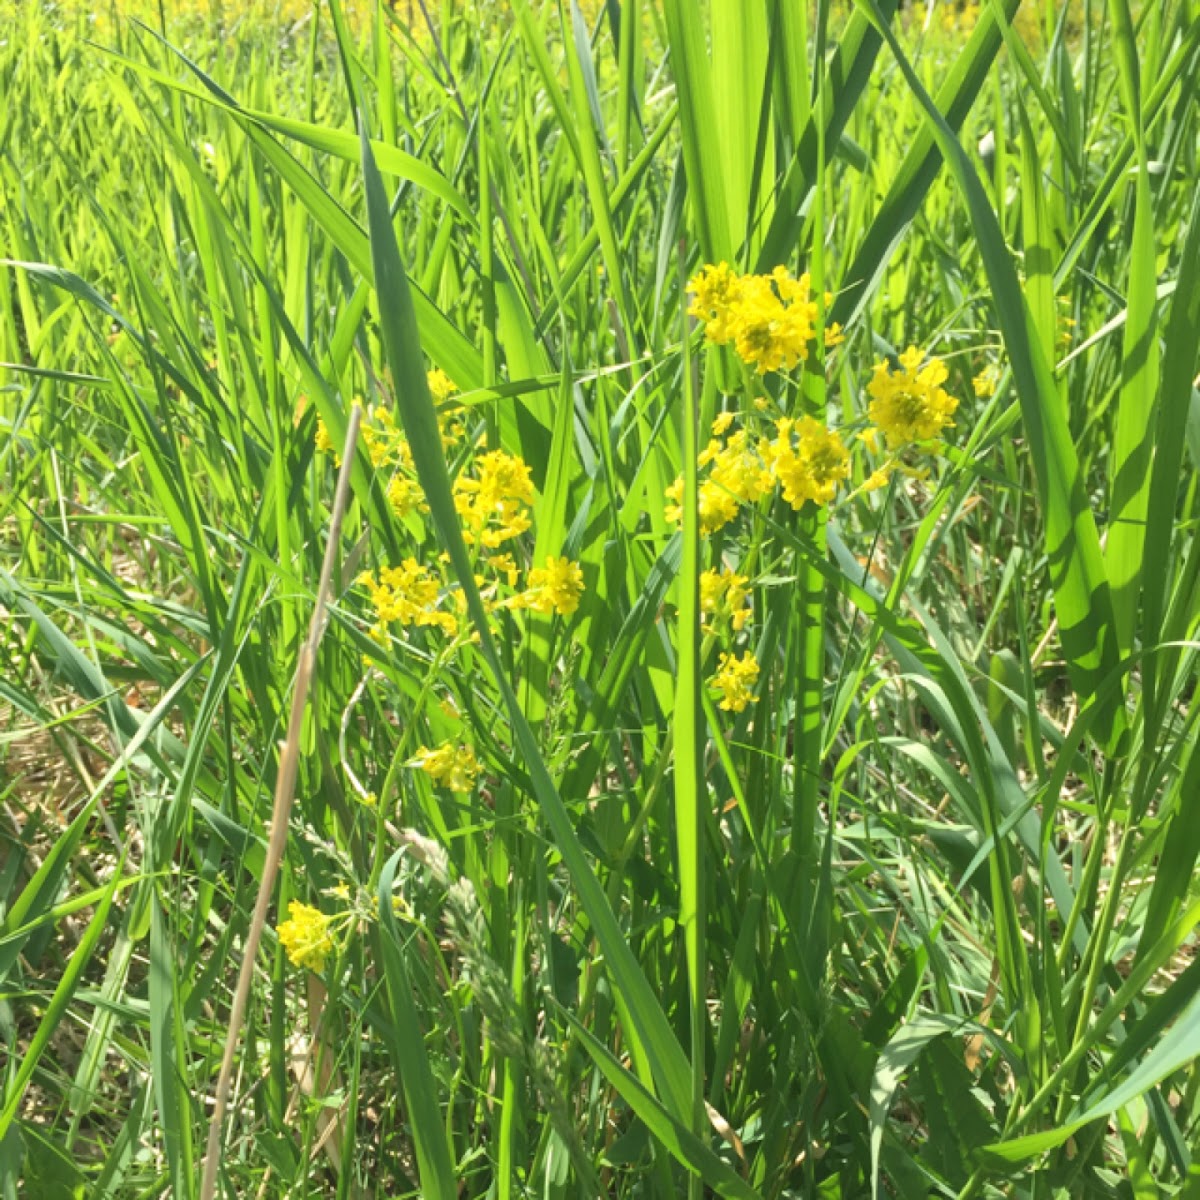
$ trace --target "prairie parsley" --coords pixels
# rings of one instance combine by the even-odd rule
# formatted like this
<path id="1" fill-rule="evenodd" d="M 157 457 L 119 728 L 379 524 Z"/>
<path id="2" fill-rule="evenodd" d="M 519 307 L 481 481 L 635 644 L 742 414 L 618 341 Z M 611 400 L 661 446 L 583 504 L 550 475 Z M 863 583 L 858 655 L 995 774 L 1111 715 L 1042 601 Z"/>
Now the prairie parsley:
<path id="1" fill-rule="evenodd" d="M 739 658 L 730 653 L 721 653 L 713 685 L 722 695 L 719 707 L 725 711 L 742 712 L 753 699 L 752 688 L 760 672 L 759 664 L 752 653 L 748 651 Z"/>
<path id="2" fill-rule="evenodd" d="M 464 793 L 471 791 L 481 768 L 472 748 L 466 745 L 456 747 L 451 743 L 446 743 L 432 750 L 422 746 L 408 765 L 420 768 L 436 782 L 453 792 Z"/>
<path id="3" fill-rule="evenodd" d="M 518 607 L 530 608 L 546 615 L 553 611 L 564 616 L 574 613 L 578 607 L 583 588 L 583 576 L 579 566 L 566 558 L 548 556 L 545 567 L 531 569 L 528 575 L 528 589 L 513 602 Z"/>
<path id="4" fill-rule="evenodd" d="M 400 566 L 381 569 L 377 580 L 369 571 L 360 576 L 358 582 L 368 590 L 378 623 L 372 635 L 382 637 L 388 624 L 396 622 L 406 626 L 435 626 L 451 637 L 457 632 L 457 621 L 453 614 L 438 609 L 440 587 L 439 580 L 410 556 Z"/>
<path id="5" fill-rule="evenodd" d="M 869 417 L 884 435 L 889 449 L 897 450 L 914 443 L 929 441 L 937 437 L 949 423 L 959 403 L 941 387 L 949 375 L 942 360 L 932 358 L 922 366 L 924 354 L 911 345 L 899 358 L 900 370 L 893 370 L 885 360 L 877 364 L 867 390 L 872 399 L 869 406 Z"/>
<path id="6" fill-rule="evenodd" d="M 797 419 L 781 418 L 776 423 L 776 437 L 771 440 L 764 439 L 760 447 L 763 459 L 782 488 L 783 497 L 794 509 L 800 510 L 808 500 L 818 505 L 826 505 L 834 498 L 838 485 L 848 477 L 850 469 L 849 454 L 840 435 L 813 418 L 805 416 Z"/>
<path id="7" fill-rule="evenodd" d="M 277 935 L 290 961 L 298 967 L 307 968 L 319 973 L 323 970 L 326 958 L 334 951 L 334 943 L 328 929 L 333 918 L 321 913 L 318 909 L 293 899 L 288 906 L 289 918 L 277 926 Z"/>
<path id="8" fill-rule="evenodd" d="M 481 455 L 475 462 L 476 477 L 460 476 L 454 483 L 454 504 L 465 525 L 464 538 L 470 544 L 481 543 L 484 547 L 493 548 L 529 529 L 531 525 L 527 510 L 533 499 L 533 487 L 529 467 L 521 458 L 496 450 Z"/>

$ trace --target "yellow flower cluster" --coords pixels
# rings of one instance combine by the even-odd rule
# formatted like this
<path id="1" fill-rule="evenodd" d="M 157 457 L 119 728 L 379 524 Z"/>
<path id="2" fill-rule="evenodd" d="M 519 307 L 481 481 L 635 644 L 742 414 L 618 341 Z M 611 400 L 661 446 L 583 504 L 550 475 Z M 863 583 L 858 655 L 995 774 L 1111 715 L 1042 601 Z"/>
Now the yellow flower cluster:
<path id="1" fill-rule="evenodd" d="M 447 402 L 458 392 L 456 386 L 446 373 L 438 368 L 428 372 L 427 380 L 433 400 L 438 407 L 438 420 L 443 450 L 450 450 L 466 437 L 465 410 L 462 405 L 451 405 Z"/>
<path id="2" fill-rule="evenodd" d="M 341 466 L 341 458 L 339 450 L 335 445 L 326 424 L 322 418 L 318 418 L 314 442 L 316 450 L 321 453 L 333 456 L 336 466 Z"/>
<path id="3" fill-rule="evenodd" d="M 432 750 L 422 746 L 408 765 L 421 769 L 437 783 L 456 793 L 466 793 L 472 790 L 481 768 L 472 748 L 467 745 L 456 746 L 452 743 L 446 743 Z"/>
<path id="4" fill-rule="evenodd" d="M 521 459 L 499 449 L 481 455 L 474 464 L 475 473 L 460 475 L 454 483 L 454 504 L 464 523 L 464 537 L 468 544 L 479 544 L 488 548 L 495 548 L 507 540 L 518 536 L 532 526 L 528 511 L 533 499 L 533 487 L 529 466 Z"/>
<path id="5" fill-rule="evenodd" d="M 999 381 L 1000 372 L 998 366 L 994 364 L 989 364 L 979 373 L 973 377 L 972 384 L 975 396 L 981 398 L 987 398 L 994 395 Z"/>
<path id="6" fill-rule="evenodd" d="M 723 443 L 720 436 L 730 428 L 729 414 L 722 414 L 713 425 L 714 436 L 699 456 L 698 465 L 709 470 L 699 485 L 698 504 L 701 533 L 710 535 L 733 520 L 742 506 L 755 503 L 781 485 L 785 499 L 798 510 L 809 500 L 822 506 L 834 498 L 838 484 L 849 476 L 849 455 L 839 434 L 810 417 L 777 421 L 775 439 L 760 438 L 757 447 L 751 446 L 747 432 L 739 429 Z M 682 521 L 683 479 L 681 475 L 666 491 L 670 503 L 664 511 L 668 521 Z"/>
<path id="7" fill-rule="evenodd" d="M 781 487 L 784 499 L 798 512 L 808 501 L 824 506 L 832 501 L 839 484 L 848 477 L 850 469 L 848 452 L 839 433 L 811 417 L 802 417 L 798 419 L 782 418 L 776 422 L 776 438 L 762 441 L 763 460 Z"/>
<path id="8" fill-rule="evenodd" d="M 687 286 L 694 299 L 688 312 L 704 324 L 707 339 L 718 345 L 732 345 L 740 358 L 760 374 L 791 369 L 808 358 L 819 320 L 819 307 L 811 292 L 811 279 L 807 273 L 795 279 L 783 266 L 766 275 L 738 275 L 724 262 L 703 267 Z M 843 340 L 836 324 L 825 331 L 825 345 L 832 346 Z"/>
<path id="9" fill-rule="evenodd" d="M 435 403 L 444 403 L 457 393 L 456 386 L 447 374 L 439 368 L 435 368 L 427 373 L 427 381 L 430 391 Z"/>
<path id="10" fill-rule="evenodd" d="M 748 582 L 747 578 L 729 567 L 721 571 L 705 570 L 700 577 L 700 604 L 702 617 L 712 617 L 718 622 L 728 621 L 734 631 L 742 631 L 751 615 Z"/>
<path id="11" fill-rule="evenodd" d="M 531 569 L 527 578 L 527 590 L 515 597 L 512 602 L 513 607 L 530 609 L 543 614 L 554 612 L 564 616 L 570 615 L 577 610 L 583 589 L 583 575 L 580 567 L 565 557 L 548 556 L 545 567 Z"/>
<path id="12" fill-rule="evenodd" d="M 900 370 L 893 370 L 885 360 L 877 363 L 867 389 L 871 399 L 867 414 L 886 439 L 889 449 L 897 451 L 915 443 L 933 441 L 949 423 L 959 403 L 942 388 L 949 372 L 941 360 L 931 357 L 926 363 L 924 353 L 911 345 L 899 358 Z"/>
<path id="13" fill-rule="evenodd" d="M 760 673 L 760 667 L 753 653 L 747 651 L 740 658 L 731 653 L 721 653 L 718 665 L 718 669 L 713 681 L 714 686 L 721 694 L 720 709 L 733 712 L 742 712 L 753 699 L 753 687 Z"/>
<path id="14" fill-rule="evenodd" d="M 334 951 L 334 942 L 329 928 L 333 919 L 312 906 L 293 900 L 288 907 L 289 917 L 276 927 L 279 940 L 291 962 L 298 967 L 307 968 L 319 973 L 323 970 L 326 958 Z"/>
<path id="15" fill-rule="evenodd" d="M 454 615 L 440 608 L 441 586 L 440 580 L 410 556 L 400 566 L 381 569 L 377 577 L 371 572 L 364 572 L 357 581 L 367 589 L 376 614 L 377 623 L 371 632 L 376 641 L 386 641 L 387 625 L 395 622 L 405 626 L 430 626 L 440 628 L 448 637 L 457 633 L 458 623 Z"/>

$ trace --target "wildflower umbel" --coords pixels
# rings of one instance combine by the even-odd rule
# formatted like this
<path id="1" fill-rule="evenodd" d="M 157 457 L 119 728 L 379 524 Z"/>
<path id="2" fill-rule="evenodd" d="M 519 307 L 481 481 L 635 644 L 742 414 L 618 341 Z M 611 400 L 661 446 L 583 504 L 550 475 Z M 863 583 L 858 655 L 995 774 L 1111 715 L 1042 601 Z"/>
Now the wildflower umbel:
<path id="1" fill-rule="evenodd" d="M 812 295 L 809 274 L 795 278 L 782 266 L 765 275 L 736 275 L 726 263 L 704 266 L 687 286 L 694 299 L 688 313 L 703 322 L 707 339 L 718 345 L 732 345 L 740 358 L 760 374 L 792 369 L 808 358 L 819 321 L 819 305 Z M 842 339 L 837 325 L 826 330 L 825 344 L 832 347 Z"/>
<path id="2" fill-rule="evenodd" d="M 476 475 L 459 476 L 454 485 L 454 504 L 464 523 L 464 537 L 469 544 L 479 543 L 488 548 L 495 548 L 505 541 L 518 536 L 530 528 L 531 524 L 527 511 L 533 500 L 533 486 L 529 466 L 520 458 L 498 449 L 481 455 L 475 462 Z"/>
<path id="3" fill-rule="evenodd" d="M 293 900 L 288 905 L 289 918 L 276 927 L 279 940 L 289 959 L 294 965 L 320 973 L 324 968 L 325 960 L 334 951 L 334 941 L 328 929 L 333 919 L 312 906 Z"/>
<path id="4" fill-rule="evenodd" d="M 868 412 L 870 418 L 884 435 L 889 449 L 898 450 L 912 444 L 936 439 L 949 424 L 959 402 L 942 388 L 949 372 L 941 360 L 932 357 L 922 365 L 925 355 L 918 349 L 911 345 L 899 358 L 900 370 L 893 370 L 886 361 L 877 363 L 867 389 L 871 399 Z"/>
<path id="5" fill-rule="evenodd" d="M 564 557 L 548 556 L 545 567 L 531 569 L 528 575 L 528 589 L 513 601 L 516 607 L 529 608 L 544 614 L 555 612 L 564 616 L 570 615 L 577 610 L 583 589 L 583 577 L 581 569 L 577 564 Z"/>
<path id="6" fill-rule="evenodd" d="M 718 669 L 712 683 L 722 696 L 719 706 L 723 710 L 741 713 L 753 699 L 752 688 L 761 670 L 754 654 L 748 651 L 739 658 L 731 653 L 722 653 L 718 662 Z"/>
<path id="7" fill-rule="evenodd" d="M 805 416 L 797 419 L 782 418 L 776 422 L 776 438 L 763 441 L 761 447 L 762 457 L 781 486 L 784 499 L 798 511 L 809 501 L 819 505 L 827 505 L 832 501 L 840 483 L 848 477 L 850 471 L 849 454 L 840 435 L 813 418 Z"/>
<path id="8" fill-rule="evenodd" d="M 471 791 L 481 768 L 472 748 L 466 745 L 456 746 L 450 742 L 433 749 L 422 746 L 408 765 L 421 769 L 435 781 L 453 792 L 464 793 Z"/>
<path id="9" fill-rule="evenodd" d="M 397 567 L 383 568 L 377 578 L 369 571 L 359 577 L 359 583 L 368 589 L 378 622 L 374 634 L 379 637 L 389 624 L 395 622 L 405 626 L 434 626 L 452 637 L 458 630 L 455 616 L 438 608 L 441 590 L 439 579 L 410 556 Z"/>
<path id="10" fill-rule="evenodd" d="M 748 604 L 749 591 L 747 578 L 729 567 L 721 571 L 705 570 L 700 577 L 700 602 L 702 617 L 712 617 L 721 622 L 728 621 L 734 631 L 742 630 L 750 618 L 751 610 Z"/>

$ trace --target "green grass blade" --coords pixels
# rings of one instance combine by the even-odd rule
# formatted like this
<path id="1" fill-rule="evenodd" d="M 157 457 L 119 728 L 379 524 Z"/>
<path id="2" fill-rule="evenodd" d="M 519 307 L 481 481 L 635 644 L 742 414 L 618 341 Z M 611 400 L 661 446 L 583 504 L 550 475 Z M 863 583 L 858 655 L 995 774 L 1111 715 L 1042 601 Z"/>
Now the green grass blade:
<path id="1" fill-rule="evenodd" d="M 402 851 L 398 850 L 387 862 L 381 874 L 377 893 L 380 918 L 379 942 L 383 960 L 383 970 L 394 1031 L 390 1044 L 405 1097 L 417 1156 L 422 1194 L 438 1200 L 455 1200 L 457 1191 L 452 1150 L 441 1112 L 421 1025 L 415 1003 L 412 985 L 405 962 L 405 949 L 392 907 L 394 882 Z"/>

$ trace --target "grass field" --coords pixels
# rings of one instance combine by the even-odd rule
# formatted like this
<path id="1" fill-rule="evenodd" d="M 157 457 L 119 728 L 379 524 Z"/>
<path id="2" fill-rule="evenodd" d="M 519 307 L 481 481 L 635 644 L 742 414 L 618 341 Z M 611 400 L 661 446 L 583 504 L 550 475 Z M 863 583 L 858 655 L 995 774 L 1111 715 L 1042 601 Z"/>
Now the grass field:
<path id="1" fill-rule="evenodd" d="M 1200 587 L 1200 2 L 934 0 L 606 0 L 602 3 L 322 0 L 0 0 L 0 1198 L 114 1197 L 833 1198 L 1200 1196 L 1199 701 Z"/>

